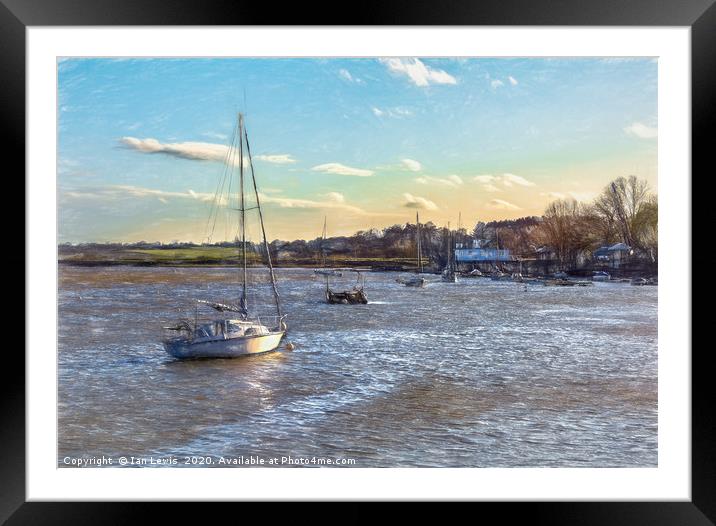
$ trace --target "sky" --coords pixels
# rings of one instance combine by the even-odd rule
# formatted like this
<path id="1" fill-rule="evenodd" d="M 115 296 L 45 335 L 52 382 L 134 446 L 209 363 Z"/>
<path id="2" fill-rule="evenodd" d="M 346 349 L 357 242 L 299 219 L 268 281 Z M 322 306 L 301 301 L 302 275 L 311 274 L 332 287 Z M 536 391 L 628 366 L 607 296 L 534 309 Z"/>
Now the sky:
<path id="1" fill-rule="evenodd" d="M 649 58 L 292 58 L 148 59 L 66 58 L 58 60 L 58 242 L 207 241 L 235 238 L 235 212 L 222 210 L 218 227 L 208 228 L 213 198 L 225 172 L 222 161 L 239 112 L 244 113 L 269 240 L 313 239 L 320 236 L 325 216 L 330 236 L 414 221 L 418 211 L 422 222 L 457 226 L 459 216 L 469 229 L 477 222 L 542 214 L 548 202 L 562 197 L 590 201 L 615 177 L 633 175 L 647 180 L 653 192 L 657 192 L 657 60 Z"/>

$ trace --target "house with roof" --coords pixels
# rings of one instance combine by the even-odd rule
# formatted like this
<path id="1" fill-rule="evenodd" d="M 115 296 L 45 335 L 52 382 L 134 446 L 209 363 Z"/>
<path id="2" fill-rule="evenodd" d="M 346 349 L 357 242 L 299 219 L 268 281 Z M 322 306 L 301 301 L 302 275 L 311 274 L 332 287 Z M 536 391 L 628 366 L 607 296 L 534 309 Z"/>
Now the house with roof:
<path id="1" fill-rule="evenodd" d="M 610 246 L 602 246 L 593 252 L 593 258 L 596 262 L 610 267 L 611 268 L 619 268 L 627 262 L 634 254 L 634 250 L 625 243 L 621 242 Z"/>

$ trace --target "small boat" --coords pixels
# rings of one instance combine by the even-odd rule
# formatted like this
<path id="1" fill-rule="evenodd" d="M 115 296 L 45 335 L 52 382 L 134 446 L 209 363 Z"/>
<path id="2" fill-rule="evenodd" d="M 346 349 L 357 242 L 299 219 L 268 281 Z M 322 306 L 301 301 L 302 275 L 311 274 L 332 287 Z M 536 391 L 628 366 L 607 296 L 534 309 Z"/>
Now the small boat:
<path id="1" fill-rule="evenodd" d="M 417 287 L 422 288 L 426 286 L 427 282 L 425 278 L 418 276 L 410 278 L 397 278 L 395 281 L 408 287 Z"/>
<path id="2" fill-rule="evenodd" d="M 243 263 L 241 268 L 242 284 L 241 294 L 238 304 L 199 300 L 197 303 L 193 323 L 188 320 L 182 320 L 173 325 L 164 328 L 177 334 L 163 340 L 163 346 L 171 356 L 181 359 L 212 358 L 231 358 L 268 352 L 276 350 L 287 330 L 279 299 L 279 295 L 267 240 L 256 182 L 243 115 L 239 114 L 237 126 L 234 131 L 229 153 L 225 159 L 238 159 L 238 164 L 227 163 L 226 170 L 232 170 L 238 166 L 240 199 L 239 213 L 239 228 L 241 232 L 240 251 Z M 250 317 L 247 298 L 247 264 L 246 211 L 257 209 L 275 304 L 276 316 Z M 253 192 L 255 196 L 255 206 L 249 207 L 245 202 L 244 179 L 244 151 L 247 156 L 247 165 L 250 170 Z M 223 317 L 202 323 L 198 322 L 198 305 L 207 306 L 221 313 L 227 312 L 234 313 L 231 317 Z M 222 196 L 217 195 L 215 206 L 222 202 Z"/>
<path id="3" fill-rule="evenodd" d="M 423 271 L 422 258 L 422 252 L 420 224 L 419 217 L 419 213 L 416 212 L 416 255 L 417 273 L 421 275 Z M 397 278 L 395 281 L 408 287 L 412 287 L 423 288 L 427 285 L 428 281 L 424 278 L 420 276 L 414 276 L 416 277 L 402 278 Z"/>
<path id="4" fill-rule="evenodd" d="M 482 277 L 485 275 L 478 269 L 474 269 L 473 271 L 461 273 L 462 278 L 463 277 Z"/>
<path id="5" fill-rule="evenodd" d="M 544 280 L 544 286 L 578 286 L 582 287 L 589 286 L 593 286 L 593 282 L 588 280 L 576 280 L 561 278 L 555 279 L 548 279 Z"/>
<path id="6" fill-rule="evenodd" d="M 592 278 L 592 281 L 599 282 L 608 281 L 611 279 L 611 275 L 608 273 L 604 271 L 594 271 Z"/>
<path id="7" fill-rule="evenodd" d="M 638 277 L 640 278 L 633 278 L 631 281 L 631 285 L 638 286 L 650 286 L 657 285 L 658 283 L 656 278 L 648 278 L 650 279 Z"/>
<path id="8" fill-rule="evenodd" d="M 568 279 L 558 278 L 556 279 L 545 279 L 543 282 L 545 286 L 575 286 L 576 282 Z"/>
<path id="9" fill-rule="evenodd" d="M 325 293 L 326 301 L 330 304 L 367 304 L 368 302 L 367 297 L 364 291 L 364 278 L 361 271 L 353 269 L 352 270 L 358 274 L 358 284 L 351 289 L 342 291 L 335 291 L 330 288 L 328 276 L 326 276 L 326 286 Z"/>
<path id="10" fill-rule="evenodd" d="M 455 266 L 455 262 L 453 242 L 453 237 L 448 227 L 447 232 L 447 262 L 446 266 L 441 275 L 441 281 L 449 283 L 457 283 L 457 275 Z"/>

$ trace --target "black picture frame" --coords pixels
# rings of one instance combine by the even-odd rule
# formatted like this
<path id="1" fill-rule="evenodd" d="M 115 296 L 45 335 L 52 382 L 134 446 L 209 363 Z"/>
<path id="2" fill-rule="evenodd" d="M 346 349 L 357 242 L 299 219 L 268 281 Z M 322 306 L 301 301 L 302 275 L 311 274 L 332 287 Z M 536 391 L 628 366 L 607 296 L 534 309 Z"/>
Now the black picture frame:
<path id="1" fill-rule="evenodd" d="M 713 0 L 576 0 L 561 2 L 542 0 L 507 0 L 431 2 L 402 0 L 362 2 L 347 10 L 320 4 L 284 3 L 279 11 L 274 4 L 207 0 L 174 3 L 169 0 L 0 0 L 0 110 L 5 157 L 16 158 L 16 173 L 25 168 L 25 30 L 27 26 L 150 25 L 495 25 L 654 26 L 687 26 L 691 27 L 692 77 L 692 172 L 705 172 L 712 124 L 715 120 L 716 65 L 716 7 Z M 692 498 L 690 502 L 549 502 L 485 504 L 502 514 L 524 513 L 531 521 L 555 524 L 713 524 L 716 520 L 716 421 L 709 397 L 715 368 L 708 356 L 710 346 L 706 345 L 694 352 L 690 348 L 680 350 L 691 354 L 692 372 Z M 25 503 L 25 362 L 23 356 L 7 346 L 5 355 L 3 380 L 0 384 L 2 408 L 1 439 L 3 455 L 0 464 L 0 520 L 9 524 L 124 524 L 146 516 L 146 506 L 130 503 Z M 684 327 L 690 336 L 692 327 Z"/>

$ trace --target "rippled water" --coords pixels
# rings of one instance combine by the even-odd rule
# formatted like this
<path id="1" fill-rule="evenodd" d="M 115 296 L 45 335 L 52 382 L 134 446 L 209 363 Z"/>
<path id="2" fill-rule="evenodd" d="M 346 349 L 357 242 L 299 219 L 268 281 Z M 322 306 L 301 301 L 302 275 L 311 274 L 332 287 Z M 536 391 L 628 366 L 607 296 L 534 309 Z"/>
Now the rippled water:
<path id="1" fill-rule="evenodd" d="M 235 269 L 189 268 L 59 268 L 59 466 L 63 457 L 192 455 L 218 457 L 311 457 L 355 459 L 355 467 L 604 467 L 657 466 L 657 287 L 636 287 L 625 284 L 597 283 L 592 288 L 527 286 L 476 278 L 449 284 L 436 281 L 424 289 L 407 288 L 395 283 L 396 273 L 366 273 L 369 305 L 329 305 L 323 302 L 323 282 L 309 270 L 279 269 L 280 288 L 295 350 L 230 360 L 174 361 L 161 349 L 162 326 L 182 315 L 193 317 L 192 299 L 230 300 L 237 294 Z M 260 293 L 249 300 L 260 301 L 268 294 L 268 285 L 252 272 Z M 353 284 L 352 278 L 341 279 L 347 287 Z"/>

